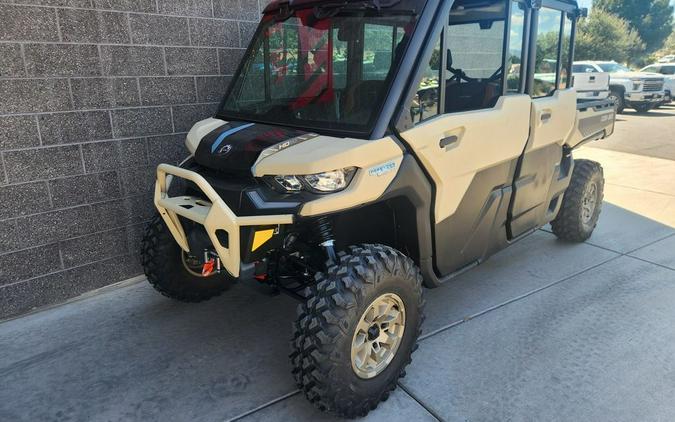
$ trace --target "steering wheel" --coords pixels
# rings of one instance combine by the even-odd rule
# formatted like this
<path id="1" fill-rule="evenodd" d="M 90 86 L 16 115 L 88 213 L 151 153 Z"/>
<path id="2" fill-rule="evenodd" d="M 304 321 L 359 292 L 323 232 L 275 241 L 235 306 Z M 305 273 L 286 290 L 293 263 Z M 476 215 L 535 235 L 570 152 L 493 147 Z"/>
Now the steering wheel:
<path id="1" fill-rule="evenodd" d="M 489 77 L 485 79 L 469 77 L 463 70 L 450 67 L 447 68 L 453 75 L 452 80 L 470 82 L 477 82 L 481 81 L 494 82 L 502 77 L 504 66 L 502 65 Z"/>
<path id="2" fill-rule="evenodd" d="M 502 64 L 489 78 L 487 78 L 488 83 L 489 82 L 494 82 L 503 77 L 504 67 Z"/>

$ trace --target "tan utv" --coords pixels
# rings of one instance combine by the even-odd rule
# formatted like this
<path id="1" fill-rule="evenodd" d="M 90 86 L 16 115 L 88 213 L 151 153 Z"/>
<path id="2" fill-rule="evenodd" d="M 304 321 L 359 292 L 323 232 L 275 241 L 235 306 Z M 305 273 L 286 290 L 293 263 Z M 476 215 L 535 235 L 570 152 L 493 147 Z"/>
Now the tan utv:
<path id="1" fill-rule="evenodd" d="M 291 359 L 296 384 L 319 409 L 345 417 L 363 416 L 388 397 L 410 361 L 423 323 L 423 288 L 435 288 L 548 223 L 559 238 L 579 243 L 590 237 L 596 225 L 603 197 L 603 174 L 599 163 L 573 159 L 573 150 L 582 143 L 610 136 L 614 127 L 614 111 L 610 101 L 578 101 L 570 76 L 577 20 L 583 13 L 574 0 L 283 0 L 270 3 L 215 116 L 195 124 L 185 140 L 190 156 L 179 167 L 166 164 L 158 166 L 155 201 L 159 214 L 149 226 L 142 243 L 142 260 L 148 280 L 162 294 L 181 301 L 198 302 L 219 295 L 237 280 L 270 285 L 301 300 L 293 327 Z"/>

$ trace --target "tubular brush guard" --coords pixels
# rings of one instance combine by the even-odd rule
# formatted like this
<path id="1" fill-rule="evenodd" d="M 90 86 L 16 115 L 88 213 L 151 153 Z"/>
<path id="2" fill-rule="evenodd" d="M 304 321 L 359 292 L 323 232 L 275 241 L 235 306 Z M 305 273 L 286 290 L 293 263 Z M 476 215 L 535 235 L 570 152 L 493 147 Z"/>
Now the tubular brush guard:
<path id="1" fill-rule="evenodd" d="M 178 217 L 180 216 L 203 225 L 225 269 L 234 277 L 239 277 L 241 264 L 241 243 L 240 228 L 244 226 L 284 225 L 293 223 L 293 215 L 237 216 L 227 205 L 207 181 L 201 176 L 193 171 L 166 164 L 160 164 L 157 169 L 157 180 L 155 188 L 154 203 L 159 212 L 177 243 L 185 252 L 190 252 L 185 232 Z M 191 181 L 205 194 L 209 201 L 194 196 L 184 196 L 170 197 L 168 192 L 173 176 Z M 227 241 L 221 241 L 224 236 L 218 236 L 218 232 L 225 232 Z M 192 253 L 201 253 L 200 250 Z"/>

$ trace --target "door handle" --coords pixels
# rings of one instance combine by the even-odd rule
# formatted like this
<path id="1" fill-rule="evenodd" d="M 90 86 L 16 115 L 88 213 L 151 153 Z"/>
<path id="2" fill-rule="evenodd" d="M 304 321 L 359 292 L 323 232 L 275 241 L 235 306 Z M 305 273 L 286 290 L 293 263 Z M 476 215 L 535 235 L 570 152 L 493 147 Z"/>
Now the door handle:
<path id="1" fill-rule="evenodd" d="M 456 135 L 451 135 L 440 140 L 439 145 L 440 149 L 445 149 L 446 147 L 454 145 L 458 143 L 459 139 L 460 138 Z"/>
<path id="2" fill-rule="evenodd" d="M 545 122 L 551 119 L 552 115 L 552 113 L 550 112 L 543 112 L 540 117 L 541 121 L 544 122 Z"/>

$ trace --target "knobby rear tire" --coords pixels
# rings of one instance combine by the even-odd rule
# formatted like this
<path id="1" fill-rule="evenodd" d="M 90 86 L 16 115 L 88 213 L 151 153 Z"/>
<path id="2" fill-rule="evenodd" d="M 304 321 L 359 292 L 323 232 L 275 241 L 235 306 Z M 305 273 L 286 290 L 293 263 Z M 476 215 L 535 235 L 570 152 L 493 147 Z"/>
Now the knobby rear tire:
<path id="1" fill-rule="evenodd" d="M 553 233 L 562 240 L 573 242 L 582 242 L 590 238 L 597 224 L 601 210 L 604 193 L 604 181 L 603 170 L 600 164 L 594 161 L 580 159 L 575 161 L 575 165 L 570 184 L 565 193 L 561 207 L 557 216 L 551 223 Z M 583 215 L 584 195 L 591 183 L 596 183 L 596 204 L 591 217 L 589 221 L 584 221 Z"/>

